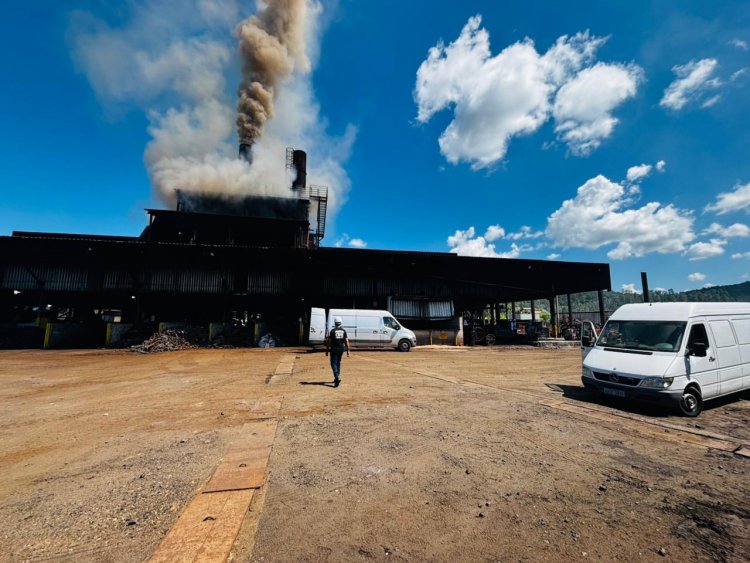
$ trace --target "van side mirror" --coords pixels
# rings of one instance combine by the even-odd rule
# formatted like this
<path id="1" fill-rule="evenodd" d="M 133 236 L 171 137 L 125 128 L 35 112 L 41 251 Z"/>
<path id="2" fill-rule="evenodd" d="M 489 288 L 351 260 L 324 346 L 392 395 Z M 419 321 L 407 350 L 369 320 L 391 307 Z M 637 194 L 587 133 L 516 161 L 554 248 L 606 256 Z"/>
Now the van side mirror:
<path id="1" fill-rule="evenodd" d="M 694 342 L 691 347 L 689 347 L 687 351 L 687 355 L 692 356 L 701 357 L 705 357 L 707 354 L 708 344 L 701 342 Z"/>
<path id="2" fill-rule="evenodd" d="M 592 343 L 591 342 L 591 338 L 588 336 L 582 336 L 581 341 L 582 346 L 585 347 L 591 347 Z"/>

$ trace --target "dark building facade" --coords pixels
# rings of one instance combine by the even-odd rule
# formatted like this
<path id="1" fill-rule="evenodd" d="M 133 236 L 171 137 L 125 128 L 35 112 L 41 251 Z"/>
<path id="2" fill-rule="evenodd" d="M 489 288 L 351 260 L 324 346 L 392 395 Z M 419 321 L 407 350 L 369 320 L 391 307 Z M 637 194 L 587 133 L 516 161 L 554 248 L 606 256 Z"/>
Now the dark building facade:
<path id="1" fill-rule="evenodd" d="M 331 248 L 318 247 L 322 229 L 311 229 L 309 198 L 242 198 L 233 200 L 212 196 L 179 194 L 177 211 L 147 210 L 150 220 L 140 237 L 127 237 L 21 232 L 0 238 L 0 316 L 6 335 L 43 317 L 91 325 L 115 319 L 124 323 L 152 323 L 177 321 L 200 325 L 258 318 L 296 344 L 303 332 L 299 324 L 309 318 L 309 307 L 366 308 L 397 308 L 393 314 L 426 322 L 459 316 L 463 312 L 524 300 L 549 299 L 578 292 L 610 290 L 611 283 L 608 264 L 530 260 L 460 257 L 455 254 Z"/>

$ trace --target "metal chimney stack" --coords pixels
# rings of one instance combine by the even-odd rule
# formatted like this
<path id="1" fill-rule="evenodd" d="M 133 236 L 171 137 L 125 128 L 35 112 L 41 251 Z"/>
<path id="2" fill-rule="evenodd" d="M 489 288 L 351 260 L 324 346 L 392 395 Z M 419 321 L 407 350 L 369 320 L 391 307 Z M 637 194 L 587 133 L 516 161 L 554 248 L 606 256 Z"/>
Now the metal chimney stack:
<path id="1" fill-rule="evenodd" d="M 239 146 L 239 158 L 246 161 L 248 164 L 252 164 L 253 157 L 252 154 L 252 141 L 245 139 L 240 139 Z"/>
<path id="2" fill-rule="evenodd" d="M 296 176 L 292 184 L 292 188 L 303 190 L 306 188 L 306 153 L 302 150 L 294 150 L 292 156 L 292 164 L 296 172 Z"/>

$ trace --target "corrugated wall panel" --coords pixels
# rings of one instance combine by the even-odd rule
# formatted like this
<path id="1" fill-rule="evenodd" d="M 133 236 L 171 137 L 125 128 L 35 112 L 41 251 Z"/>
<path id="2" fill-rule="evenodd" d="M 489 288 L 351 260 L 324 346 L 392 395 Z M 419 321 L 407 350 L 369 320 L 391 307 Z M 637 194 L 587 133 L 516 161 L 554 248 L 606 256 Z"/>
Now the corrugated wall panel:
<path id="1" fill-rule="evenodd" d="M 174 270 L 152 270 L 150 273 L 150 282 L 146 289 L 150 291 L 159 292 L 176 292 L 178 287 L 178 273 Z"/>
<path id="2" fill-rule="evenodd" d="M 50 267 L 36 267 L 32 268 L 33 273 L 21 266 L 11 265 L 5 268 L 3 286 L 9 289 L 22 290 L 30 290 L 39 289 L 39 280 L 43 281 L 45 290 L 52 291 L 84 291 L 88 289 L 88 271 L 82 268 Z"/>
<path id="3" fill-rule="evenodd" d="M 37 281 L 26 268 L 16 265 L 9 265 L 4 268 L 3 283 L 3 289 L 20 290 L 18 291 L 37 289 L 39 285 Z M 41 272 L 35 272 L 36 276 L 40 276 Z M 39 267 L 37 270 L 41 270 Z"/>
<path id="4" fill-rule="evenodd" d="M 102 288 L 106 290 L 123 290 L 132 289 L 134 286 L 133 278 L 130 272 L 124 271 L 108 271 L 104 273 L 102 281 Z"/>
<path id="5" fill-rule="evenodd" d="M 321 282 L 322 289 L 326 295 L 345 295 L 347 285 L 345 279 L 332 278 L 326 279 L 324 278 Z"/>
<path id="6" fill-rule="evenodd" d="M 373 286 L 373 281 L 369 279 L 357 278 L 347 280 L 346 296 L 369 296 L 372 294 Z"/>
<path id="7" fill-rule="evenodd" d="M 454 314 L 454 309 L 452 301 L 440 301 L 414 300 L 389 298 L 388 303 L 389 310 L 396 318 L 413 319 L 420 319 L 435 320 L 452 318 Z"/>
<path id="8" fill-rule="evenodd" d="M 58 267 L 47 267 L 44 274 L 45 286 L 45 290 L 52 291 L 83 291 L 87 290 L 88 272 L 86 269 Z"/>
<path id="9" fill-rule="evenodd" d="M 283 274 L 282 273 L 250 273 L 248 281 L 248 291 L 252 293 L 256 293 L 268 295 L 274 295 L 281 294 L 287 291 L 289 287 L 289 280 L 288 276 Z"/>
<path id="10" fill-rule="evenodd" d="M 427 301 L 427 312 L 430 319 L 452 318 L 454 315 L 454 309 L 452 301 Z"/>
<path id="11" fill-rule="evenodd" d="M 421 303 L 415 301 L 391 299 L 388 304 L 389 310 L 396 318 L 411 318 L 415 319 L 422 318 Z"/>
<path id="12" fill-rule="evenodd" d="M 222 293 L 222 273 L 218 271 L 182 271 L 179 277 L 179 291 L 183 293 Z"/>

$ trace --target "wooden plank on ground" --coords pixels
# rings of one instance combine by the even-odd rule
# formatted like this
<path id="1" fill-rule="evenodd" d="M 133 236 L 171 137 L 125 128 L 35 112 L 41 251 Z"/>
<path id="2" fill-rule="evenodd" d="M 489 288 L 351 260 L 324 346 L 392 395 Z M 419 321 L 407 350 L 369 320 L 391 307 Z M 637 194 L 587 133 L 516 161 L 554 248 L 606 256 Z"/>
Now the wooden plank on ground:
<path id="1" fill-rule="evenodd" d="M 213 475 L 204 489 L 204 492 L 213 492 L 261 488 L 265 480 L 266 470 L 278 421 L 273 419 L 254 422 L 244 425 L 240 437 L 232 446 L 230 450 L 216 469 Z"/>
<path id="2" fill-rule="evenodd" d="M 232 452 L 225 457 L 216 469 L 213 475 L 204 489 L 204 492 L 213 492 L 261 488 L 265 480 L 266 469 L 271 450 L 271 446 L 236 452 Z"/>
<path id="3" fill-rule="evenodd" d="M 704 435 L 687 430 L 677 429 L 673 427 L 667 428 L 660 424 L 653 424 L 645 421 L 563 401 L 557 400 L 540 401 L 540 404 L 590 418 L 611 423 L 618 426 L 621 431 L 626 431 L 630 430 L 665 441 L 691 444 L 697 446 L 731 452 L 737 450 L 738 444 L 724 439 Z"/>
<path id="4" fill-rule="evenodd" d="M 272 376 L 267 383 L 274 384 L 285 384 L 291 379 L 291 375 L 293 372 L 296 356 L 287 354 L 281 360 Z"/>
<path id="5" fill-rule="evenodd" d="M 188 505 L 172 528 L 151 557 L 150 563 L 191 563 L 207 561 L 226 561 L 254 494 L 254 490 L 198 494 Z"/>

